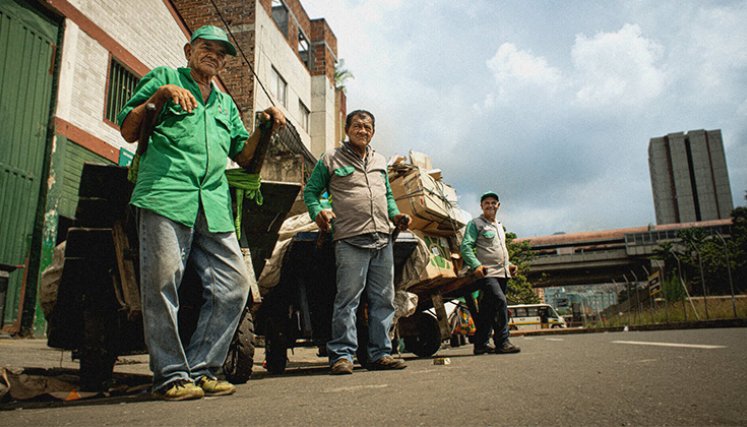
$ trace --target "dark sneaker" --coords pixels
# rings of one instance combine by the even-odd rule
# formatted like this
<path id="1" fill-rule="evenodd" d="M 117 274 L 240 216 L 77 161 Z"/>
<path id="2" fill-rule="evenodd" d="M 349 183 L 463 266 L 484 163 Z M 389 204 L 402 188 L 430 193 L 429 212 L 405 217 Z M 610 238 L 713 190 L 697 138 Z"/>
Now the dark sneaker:
<path id="1" fill-rule="evenodd" d="M 368 370 L 397 370 L 406 368 L 408 366 L 400 359 L 396 359 L 389 355 L 386 355 L 374 362 L 370 362 L 367 367 Z"/>
<path id="2" fill-rule="evenodd" d="M 196 385 L 204 391 L 205 395 L 213 396 L 217 396 L 228 395 L 235 393 L 236 389 L 234 385 L 229 382 L 221 380 L 215 379 L 210 378 L 206 376 L 202 376 L 196 381 Z"/>
<path id="3" fill-rule="evenodd" d="M 332 365 L 331 370 L 331 375 L 349 375 L 353 373 L 353 363 L 349 360 L 343 357 L 343 358 L 339 359 Z"/>
<path id="4" fill-rule="evenodd" d="M 473 349 L 473 354 L 476 355 L 480 355 L 490 353 L 494 353 L 496 348 L 489 344 L 488 344 L 481 346 L 475 345 Z"/>
<path id="5" fill-rule="evenodd" d="M 168 401 L 176 401 L 200 399 L 204 396 L 204 392 L 202 388 L 199 387 L 192 382 L 187 380 L 177 380 L 153 392 L 154 397 Z"/>
<path id="6" fill-rule="evenodd" d="M 508 340 L 505 340 L 501 345 L 496 348 L 495 353 L 496 354 L 505 354 L 518 353 L 521 351 L 519 347 L 514 345 Z"/>

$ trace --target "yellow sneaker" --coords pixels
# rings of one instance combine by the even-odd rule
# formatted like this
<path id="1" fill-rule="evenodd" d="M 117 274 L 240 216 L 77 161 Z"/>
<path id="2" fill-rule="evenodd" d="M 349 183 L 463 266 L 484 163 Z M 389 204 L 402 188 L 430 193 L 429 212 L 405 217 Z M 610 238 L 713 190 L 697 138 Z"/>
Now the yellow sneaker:
<path id="1" fill-rule="evenodd" d="M 229 382 L 221 380 L 215 379 L 210 378 L 206 376 L 203 376 L 197 379 L 196 384 L 206 395 L 215 396 L 228 395 L 233 394 L 236 390 L 235 386 Z"/>
<path id="2" fill-rule="evenodd" d="M 160 399 L 170 401 L 178 401 L 199 399 L 203 397 L 205 393 L 203 389 L 194 384 L 193 382 L 185 380 L 177 380 L 153 392 L 154 396 Z"/>

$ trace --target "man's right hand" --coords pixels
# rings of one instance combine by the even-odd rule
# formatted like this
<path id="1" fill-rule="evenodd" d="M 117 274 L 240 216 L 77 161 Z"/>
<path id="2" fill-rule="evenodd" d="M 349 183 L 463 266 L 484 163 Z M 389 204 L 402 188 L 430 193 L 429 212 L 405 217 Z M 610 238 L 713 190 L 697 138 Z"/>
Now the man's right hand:
<path id="1" fill-rule="evenodd" d="M 474 271 L 473 274 L 478 278 L 484 278 L 486 274 L 485 268 L 483 265 L 479 265 Z"/>
<path id="2" fill-rule="evenodd" d="M 329 231 L 331 227 L 332 220 L 336 217 L 334 213 L 330 210 L 324 210 L 320 211 L 316 217 L 315 221 L 319 228 L 323 231 Z"/>
<path id="3" fill-rule="evenodd" d="M 159 88 L 157 94 L 161 100 L 161 105 L 170 99 L 175 104 L 177 104 L 181 106 L 183 110 L 191 113 L 198 105 L 197 101 L 190 91 L 181 87 L 171 84 L 167 84 Z"/>

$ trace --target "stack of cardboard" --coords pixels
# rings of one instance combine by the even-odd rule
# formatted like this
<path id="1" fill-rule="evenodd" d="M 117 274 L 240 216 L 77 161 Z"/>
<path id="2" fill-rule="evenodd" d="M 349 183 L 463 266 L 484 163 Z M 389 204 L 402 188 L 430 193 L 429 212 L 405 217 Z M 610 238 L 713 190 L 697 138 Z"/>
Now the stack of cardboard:
<path id="1" fill-rule="evenodd" d="M 413 233 L 422 240 L 427 248 L 430 258 L 420 277 L 421 280 L 456 277 L 456 271 L 454 267 L 454 258 L 458 258 L 458 249 L 460 230 L 465 226 L 467 221 L 457 204 L 457 195 L 455 189 L 441 180 L 441 170 L 431 168 L 431 161 L 428 155 L 411 151 L 409 163 L 401 156 L 396 156 L 390 160 L 389 177 L 393 195 L 400 212 L 407 214 L 412 218 L 410 228 Z"/>

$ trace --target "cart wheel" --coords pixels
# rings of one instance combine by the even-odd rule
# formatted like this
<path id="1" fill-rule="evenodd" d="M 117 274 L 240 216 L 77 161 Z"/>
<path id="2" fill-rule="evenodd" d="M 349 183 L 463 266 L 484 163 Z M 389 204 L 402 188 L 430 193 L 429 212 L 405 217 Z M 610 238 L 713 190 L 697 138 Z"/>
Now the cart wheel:
<path id="1" fill-rule="evenodd" d="M 223 370 L 227 380 L 234 384 L 243 384 L 251 377 L 255 351 L 254 336 L 254 327 L 252 314 L 249 305 L 244 310 L 240 321 L 229 348 L 228 354 L 223 366 Z"/>
<path id="2" fill-rule="evenodd" d="M 282 374 L 286 368 L 288 360 L 287 354 L 288 342 L 288 337 L 283 331 L 282 325 L 277 321 L 270 320 L 267 323 L 265 338 L 265 358 L 267 371 L 273 374 Z"/>
<path id="3" fill-rule="evenodd" d="M 441 340 L 440 329 L 438 321 L 434 316 L 424 312 L 419 312 L 411 316 L 411 321 L 415 323 L 417 335 L 404 337 L 405 343 L 405 348 L 409 351 L 420 357 L 429 357 L 436 353 L 440 348 L 441 344 Z"/>
<path id="4" fill-rule="evenodd" d="M 78 354 L 80 359 L 80 372 L 81 390 L 88 391 L 105 391 L 112 378 L 113 368 L 117 357 L 109 344 L 111 329 L 115 326 L 105 313 L 93 311 L 86 309 L 83 313 L 83 342 Z"/>

